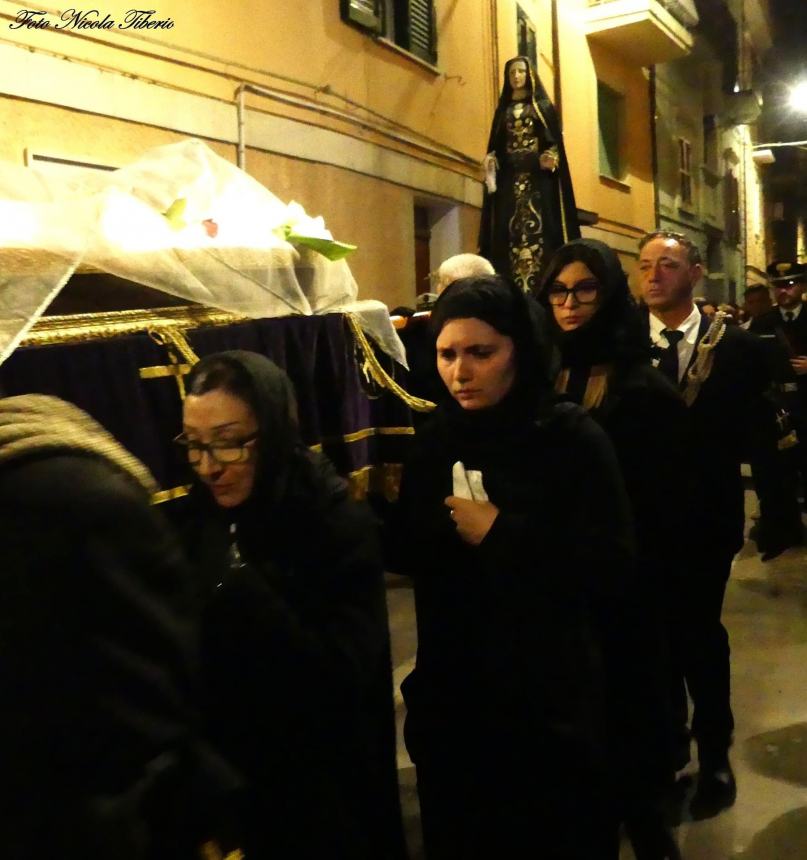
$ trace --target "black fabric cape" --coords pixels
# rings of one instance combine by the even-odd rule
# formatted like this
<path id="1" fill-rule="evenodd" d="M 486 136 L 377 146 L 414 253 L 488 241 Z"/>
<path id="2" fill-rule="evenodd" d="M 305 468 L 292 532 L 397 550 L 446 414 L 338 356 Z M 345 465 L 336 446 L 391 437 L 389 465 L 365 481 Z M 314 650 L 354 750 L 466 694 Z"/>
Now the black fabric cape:
<path id="1" fill-rule="evenodd" d="M 541 197 L 540 213 L 544 246 L 541 269 L 546 264 L 554 251 L 563 244 L 580 236 L 580 229 L 568 162 L 558 115 L 528 58 L 519 56 L 509 60 L 505 67 L 503 87 L 493 119 L 486 152 L 496 154 L 499 166 L 497 174 L 497 191 L 491 195 L 485 187 L 479 235 L 479 253 L 490 261 L 498 273 L 512 278 L 514 274 L 511 258 L 510 220 L 513 216 L 515 203 L 512 190 L 515 169 L 507 149 L 507 133 L 506 128 L 507 110 L 512 102 L 512 91 L 508 75 L 510 65 L 519 60 L 526 63 L 529 79 L 527 100 L 543 129 L 544 148 L 557 147 L 560 162 L 555 172 L 540 169 L 537 152 L 527 171 Z M 536 289 L 539 282 L 537 278 L 521 285 L 525 288 Z"/>
<path id="2" fill-rule="evenodd" d="M 0 468 L 0 543 L 2 547 L 0 625 L 0 840 L 7 855 L 18 860 L 85 860 L 193 860 L 204 837 L 211 836 L 236 778 L 199 739 L 195 714 L 197 622 L 189 572 L 174 537 L 142 487 L 99 456 L 56 450 L 3 464 Z"/>
<path id="3" fill-rule="evenodd" d="M 629 290 L 628 281 L 615 252 L 598 240 L 579 239 L 564 246 L 555 254 L 546 271 L 538 301 L 546 308 L 550 328 L 559 346 L 563 368 L 569 373 L 568 396 L 580 403 L 593 365 L 607 367 L 608 386 L 603 402 L 590 413 L 607 434 L 614 447 L 631 504 L 640 558 L 631 587 L 631 623 L 616 631 L 615 660 L 610 669 L 612 687 L 619 691 L 613 721 L 619 752 L 619 773 L 628 806 L 652 802 L 673 776 L 672 718 L 666 687 L 666 655 L 668 648 L 660 624 L 670 589 L 680 589 L 680 577 L 692 547 L 682 536 L 691 535 L 696 524 L 691 510 L 699 495 L 699 478 L 693 460 L 689 417 L 683 398 L 670 381 L 651 365 L 646 325 Z M 559 328 L 548 300 L 548 291 L 562 270 L 572 262 L 584 262 L 600 284 L 596 314 L 585 325 L 566 333 Z"/>
<path id="4" fill-rule="evenodd" d="M 247 856 L 311 860 L 325 856 L 347 860 L 376 860 L 404 856 L 398 799 L 390 657 L 384 586 L 376 524 L 367 507 L 349 500 L 346 486 L 326 459 L 305 449 L 293 418 L 293 391 L 286 375 L 262 355 L 235 351 L 221 354 L 246 369 L 257 397 L 259 435 L 257 476 L 251 498 L 237 509 L 218 509 L 205 487 L 196 484 L 179 515 L 188 553 L 195 566 L 204 607 L 202 663 L 210 731 L 232 763 L 246 775 L 249 791 Z M 229 526 L 235 523 L 243 567 L 231 571 Z"/>

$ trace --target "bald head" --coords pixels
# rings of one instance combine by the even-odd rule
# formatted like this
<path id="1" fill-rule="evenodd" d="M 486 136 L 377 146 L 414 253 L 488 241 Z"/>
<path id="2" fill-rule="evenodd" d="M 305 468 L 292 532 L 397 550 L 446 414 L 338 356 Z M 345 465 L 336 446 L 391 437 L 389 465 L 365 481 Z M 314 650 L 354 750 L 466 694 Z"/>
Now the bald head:
<path id="1" fill-rule="evenodd" d="M 494 275 L 495 271 L 491 263 L 486 259 L 475 254 L 463 253 L 448 258 L 438 268 L 435 288 L 438 295 L 448 286 L 455 281 L 461 278 L 489 275 Z"/>

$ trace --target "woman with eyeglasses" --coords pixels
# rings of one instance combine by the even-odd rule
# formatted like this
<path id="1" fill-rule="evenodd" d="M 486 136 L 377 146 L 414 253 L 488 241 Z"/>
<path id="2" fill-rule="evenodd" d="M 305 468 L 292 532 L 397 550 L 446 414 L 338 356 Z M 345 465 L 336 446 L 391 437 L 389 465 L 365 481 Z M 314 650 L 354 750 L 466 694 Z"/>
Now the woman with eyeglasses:
<path id="1" fill-rule="evenodd" d="M 426 855 L 429 860 L 467 860 L 537 856 L 551 860 L 611 860 L 617 856 L 616 835 L 606 828 L 600 761 L 602 719 L 600 658 L 591 623 L 590 605 L 618 592 L 623 570 L 631 563 L 632 539 L 627 503 L 610 444 L 595 423 L 576 405 L 558 405 L 551 389 L 540 329 L 526 296 L 498 276 L 458 279 L 441 294 L 432 313 L 438 369 L 446 390 L 431 420 L 418 429 L 412 456 L 405 464 L 400 499 L 401 570 L 414 578 L 418 637 L 417 666 L 402 686 L 407 712 L 405 739 L 416 768 Z"/>
<path id="2" fill-rule="evenodd" d="M 203 598 L 202 665 L 209 730 L 225 755 L 246 777 L 247 858 L 374 860 L 403 857 L 397 789 L 390 661 L 384 587 L 375 523 L 367 508 L 349 499 L 346 485 L 324 456 L 312 453 L 301 441 L 292 386 L 286 374 L 266 357 L 241 350 L 205 356 L 189 373 L 183 412 L 183 432 L 177 439 L 194 475 L 182 528 Z"/>
<path id="3" fill-rule="evenodd" d="M 675 769 L 688 761 L 689 738 L 672 739 L 666 657 L 661 608 L 666 590 L 673 586 L 681 561 L 678 555 L 691 527 L 688 515 L 695 490 L 687 443 L 687 412 L 682 398 L 662 373 L 651 366 L 648 337 L 617 255 L 601 241 L 581 239 L 562 246 L 550 260 L 538 298 L 550 314 L 550 325 L 561 353 L 561 367 L 554 389 L 585 408 L 608 434 L 617 455 L 633 510 L 639 555 L 636 578 L 631 585 L 632 601 L 626 605 L 622 624 L 614 624 L 614 617 L 603 616 L 601 628 L 607 658 L 613 781 L 618 804 L 615 814 L 625 822 L 638 860 L 666 860 L 679 857 L 678 849 L 662 818 L 662 800 L 672 785 Z"/>

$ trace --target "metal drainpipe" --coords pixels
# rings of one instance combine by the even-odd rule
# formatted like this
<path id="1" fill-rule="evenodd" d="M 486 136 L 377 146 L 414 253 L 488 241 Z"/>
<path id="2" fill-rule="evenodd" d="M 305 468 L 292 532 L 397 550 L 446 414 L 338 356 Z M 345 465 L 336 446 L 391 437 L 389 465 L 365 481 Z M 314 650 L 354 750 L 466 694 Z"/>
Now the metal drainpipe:
<path id="1" fill-rule="evenodd" d="M 558 0 L 552 0 L 551 11 L 552 47 L 552 52 L 554 67 L 554 103 L 555 108 L 561 128 L 563 127 L 562 114 L 563 110 L 562 99 L 561 64 L 559 37 Z"/>
<path id="2" fill-rule="evenodd" d="M 238 86 L 236 91 L 237 101 L 237 118 L 238 134 L 237 165 L 241 170 L 245 170 L 245 93 L 247 85 L 243 83 Z"/>
<path id="3" fill-rule="evenodd" d="M 741 289 L 744 296 L 746 286 L 748 266 L 748 222 L 747 218 L 748 196 L 748 142 L 747 137 L 751 134 L 749 129 L 746 125 L 741 132 L 740 152 L 742 160 L 740 178 L 740 191 L 738 204 L 740 208 L 741 229 L 740 234 L 740 267 L 734 300 L 737 301 L 737 294 Z"/>
<path id="4" fill-rule="evenodd" d="M 498 32 L 498 5 L 497 0 L 490 0 L 491 31 L 492 41 L 492 51 L 493 67 L 492 71 L 493 81 L 494 110 L 498 102 L 498 98 L 501 87 L 501 83 L 499 79 L 499 55 Z"/>
<path id="5" fill-rule="evenodd" d="M 656 117 L 657 109 L 657 87 L 656 66 L 650 66 L 649 76 L 650 116 L 651 151 L 654 204 L 654 215 L 655 229 L 659 229 L 660 225 L 659 190 L 659 173 L 658 154 L 657 121 Z"/>
<path id="6" fill-rule="evenodd" d="M 261 86 L 243 82 L 236 88 L 235 94 L 238 120 L 238 165 L 244 170 L 245 158 L 245 135 L 246 113 L 244 97 L 246 92 L 269 98 L 279 103 L 314 112 L 321 115 L 336 118 L 366 131 L 379 132 L 392 139 L 419 151 L 453 160 L 467 166 L 477 167 L 477 163 L 464 154 L 446 147 L 437 148 L 426 145 L 411 137 L 388 130 L 381 129 L 344 111 L 324 105 L 309 102 L 304 99 Z"/>

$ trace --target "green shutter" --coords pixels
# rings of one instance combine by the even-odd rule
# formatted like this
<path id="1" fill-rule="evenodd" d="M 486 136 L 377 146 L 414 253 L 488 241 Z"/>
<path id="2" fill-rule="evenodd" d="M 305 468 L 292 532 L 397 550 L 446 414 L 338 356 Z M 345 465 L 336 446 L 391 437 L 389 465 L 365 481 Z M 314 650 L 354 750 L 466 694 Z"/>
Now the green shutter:
<path id="1" fill-rule="evenodd" d="M 408 0 L 408 49 L 411 53 L 428 62 L 433 63 L 437 62 L 436 39 L 436 30 L 434 16 L 433 0 Z"/>
<path id="2" fill-rule="evenodd" d="M 380 33 L 382 29 L 382 19 L 381 0 L 340 0 L 340 7 L 342 19 L 374 33 Z"/>
<path id="3" fill-rule="evenodd" d="M 617 92 L 598 81 L 598 121 L 599 143 L 599 169 L 601 174 L 620 180 L 622 176 L 622 168 L 620 156 L 620 142 L 622 103 L 622 97 Z"/>

